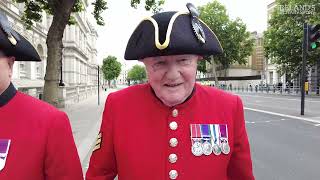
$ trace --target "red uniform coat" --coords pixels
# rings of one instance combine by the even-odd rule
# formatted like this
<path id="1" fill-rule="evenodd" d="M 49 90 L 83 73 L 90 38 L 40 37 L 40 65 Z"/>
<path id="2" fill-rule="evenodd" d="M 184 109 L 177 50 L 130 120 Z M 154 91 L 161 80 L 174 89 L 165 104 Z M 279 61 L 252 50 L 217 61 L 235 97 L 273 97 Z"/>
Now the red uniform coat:
<path id="1" fill-rule="evenodd" d="M 248 140 L 245 127 L 243 107 L 242 103 L 239 97 L 210 87 L 206 87 L 196 84 L 195 90 L 191 98 L 184 103 L 171 108 L 164 105 L 157 99 L 152 91 L 149 84 L 130 87 L 109 95 L 106 102 L 101 128 L 101 139 L 98 140 L 97 150 L 93 151 L 88 171 L 86 175 L 87 180 L 113 180 L 118 173 L 119 180 L 165 180 L 170 179 L 169 174 L 171 170 L 176 170 L 178 175 L 175 179 L 188 180 L 253 180 L 252 165 Z M 194 156 L 191 151 L 190 124 L 227 124 L 228 128 L 228 134 L 231 151 L 228 155 L 222 154 L 218 156 L 212 154 L 208 156 L 203 155 L 199 157 Z M 169 162 L 168 156 L 173 153 L 177 155 L 177 161 L 174 163 Z M 171 147 L 169 143 L 171 138 L 175 138 L 179 141 L 176 147 Z M 177 122 L 178 128 L 175 130 L 170 130 L 169 125 L 172 121 Z M 178 113 L 175 118 L 172 113 L 175 108 Z"/>
<path id="2" fill-rule="evenodd" d="M 19 92 L 17 92 L 11 99 L 7 99 L 6 105 L 0 106 L 0 139 L 11 139 L 11 143 L 6 161 L 5 167 L 0 172 L 0 180 L 82 180 L 83 178 L 81 166 L 76 147 L 73 138 L 68 118 L 66 114 L 47 104 L 41 101 Z M 1 96 L 4 97 L 3 93 Z"/>

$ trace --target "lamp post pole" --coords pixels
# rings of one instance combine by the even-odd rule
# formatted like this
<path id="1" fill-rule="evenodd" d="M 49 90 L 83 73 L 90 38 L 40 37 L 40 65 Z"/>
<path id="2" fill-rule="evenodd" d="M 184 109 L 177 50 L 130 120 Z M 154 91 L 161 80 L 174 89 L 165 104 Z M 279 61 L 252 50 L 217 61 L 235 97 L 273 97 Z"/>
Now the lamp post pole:
<path id="1" fill-rule="evenodd" d="M 66 85 L 63 83 L 63 53 L 61 55 L 60 62 L 60 77 L 59 86 L 62 87 Z M 63 51 L 63 47 L 64 48 L 62 44 L 62 53 Z"/>
<path id="2" fill-rule="evenodd" d="M 100 105 L 100 75 L 99 64 L 98 67 L 98 105 Z"/>

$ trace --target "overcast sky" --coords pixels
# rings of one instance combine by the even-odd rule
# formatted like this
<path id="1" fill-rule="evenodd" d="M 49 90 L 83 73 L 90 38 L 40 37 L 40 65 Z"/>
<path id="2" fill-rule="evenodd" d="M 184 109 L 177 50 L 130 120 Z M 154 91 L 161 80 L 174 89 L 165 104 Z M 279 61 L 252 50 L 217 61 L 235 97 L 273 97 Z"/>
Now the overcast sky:
<path id="1" fill-rule="evenodd" d="M 98 55 L 98 62 L 101 63 L 103 58 L 112 55 L 116 56 L 120 62 L 124 62 L 124 58 L 123 58 L 127 42 L 132 32 L 143 18 L 151 15 L 151 12 L 146 12 L 142 6 L 137 9 L 130 8 L 130 0 L 108 0 L 108 8 L 102 15 L 106 23 L 106 26 L 96 26 L 99 35 L 97 43 Z M 267 28 L 267 5 L 274 0 L 217 0 L 226 6 L 227 12 L 232 19 L 237 17 L 241 18 L 246 25 L 249 31 L 255 31 L 262 33 Z M 164 10 L 167 11 L 171 10 L 178 11 L 188 11 L 185 5 L 187 2 L 191 2 L 196 6 L 206 5 L 210 0 L 165 0 Z M 125 63 L 130 67 L 135 63 L 129 62 Z M 91 11 L 92 7 L 88 9 Z"/>

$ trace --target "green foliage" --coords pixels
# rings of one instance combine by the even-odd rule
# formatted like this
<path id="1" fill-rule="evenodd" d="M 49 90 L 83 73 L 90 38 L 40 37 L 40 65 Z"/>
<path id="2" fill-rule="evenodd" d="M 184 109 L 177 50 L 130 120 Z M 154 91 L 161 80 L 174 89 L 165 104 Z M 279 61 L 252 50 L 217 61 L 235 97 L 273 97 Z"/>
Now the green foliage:
<path id="1" fill-rule="evenodd" d="M 34 22 L 41 22 L 42 18 L 41 12 L 44 11 L 49 14 L 54 15 L 55 13 L 59 13 L 60 8 L 64 8 L 63 7 L 56 5 L 60 3 L 59 0 L 50 0 L 52 1 L 44 0 L 12 0 L 15 2 L 20 3 L 24 3 L 25 9 L 22 19 L 25 23 L 27 28 L 30 29 Z M 95 6 L 94 7 L 93 15 L 98 25 L 105 25 L 104 19 L 101 15 L 103 11 L 107 9 L 107 1 L 103 0 L 96 0 L 91 4 Z M 149 11 L 151 9 L 154 13 L 162 10 L 161 6 L 164 4 L 165 0 L 145 0 L 145 9 Z M 75 0 L 75 3 L 71 10 L 71 12 L 75 13 L 83 11 L 85 9 L 84 5 L 81 0 Z M 137 5 L 140 4 L 140 0 L 131 0 L 131 6 L 137 9 Z M 71 15 L 68 22 L 69 25 L 76 24 L 75 18 Z"/>
<path id="2" fill-rule="evenodd" d="M 49 8 L 48 3 L 44 0 L 37 0 L 33 1 L 23 0 L 14 0 L 14 2 L 21 3 L 25 3 L 25 10 L 23 15 L 21 19 L 26 25 L 27 29 L 30 29 L 33 23 L 33 21 L 40 22 L 42 19 L 42 14 L 41 16 L 42 9 L 43 9 L 49 12 Z"/>
<path id="3" fill-rule="evenodd" d="M 22 19 L 28 29 L 30 29 L 34 22 L 41 22 L 42 18 L 42 14 L 41 16 L 42 11 L 44 11 L 49 14 L 54 15 L 55 13 L 59 13 L 60 8 L 64 8 L 56 5 L 60 2 L 57 0 L 50 1 L 44 0 L 31 0 L 33 1 L 27 0 L 12 0 L 15 2 L 20 3 L 24 3 L 25 7 L 24 13 L 23 14 Z M 75 0 L 75 4 L 71 10 L 71 12 L 79 12 L 84 10 L 84 6 L 81 1 L 82 0 Z M 69 25 L 77 23 L 76 22 L 74 16 L 70 16 L 68 23 Z"/>
<path id="4" fill-rule="evenodd" d="M 236 63 L 243 64 L 247 64 L 247 58 L 251 53 L 253 49 L 254 44 L 254 40 L 250 38 L 250 34 L 247 30 L 245 24 L 238 18 L 234 20 L 230 20 L 227 14 L 226 9 L 222 4 L 215 0 L 215 1 L 209 3 L 199 8 L 200 14 L 200 19 L 204 21 L 208 26 L 216 35 L 220 41 L 222 47 L 224 51 L 224 53 L 215 57 L 215 61 L 223 66 L 224 69 L 228 68 L 232 64 Z M 205 62 L 200 62 L 198 63 L 202 64 Z M 200 71 L 204 72 L 203 70 Z"/>
<path id="5" fill-rule="evenodd" d="M 75 3 L 72 9 L 72 12 L 80 12 L 84 10 L 85 9 L 83 3 L 82 4 L 81 0 L 75 0 Z"/>
<path id="6" fill-rule="evenodd" d="M 109 56 L 103 60 L 102 71 L 105 79 L 107 80 L 111 80 L 115 79 L 120 75 L 121 69 L 121 63 L 117 61 L 117 58 L 113 56 Z"/>
<path id="7" fill-rule="evenodd" d="M 96 20 L 98 25 L 103 25 L 101 26 L 105 25 L 103 18 L 101 17 L 101 13 L 105 10 L 107 9 L 107 2 L 103 0 L 94 0 L 96 1 L 91 4 L 94 5 L 94 12 L 92 13 L 94 16 Z"/>
<path id="8" fill-rule="evenodd" d="M 145 79 L 146 79 L 146 71 L 144 67 L 139 65 L 134 65 L 129 71 L 127 77 L 128 80 L 141 81 Z"/>
<path id="9" fill-rule="evenodd" d="M 197 70 L 204 73 L 207 73 L 206 64 L 206 60 L 201 60 L 197 62 L 198 66 L 197 64 Z"/>
<path id="10" fill-rule="evenodd" d="M 320 8 L 318 0 L 276 0 L 276 6 L 273 12 L 269 21 L 269 26 L 267 30 L 264 35 L 264 47 L 266 56 L 272 63 L 277 64 L 278 71 L 281 75 L 285 73 L 292 74 L 296 76 L 300 73 L 302 61 L 302 53 L 303 31 L 303 23 L 305 22 L 311 24 L 320 24 Z M 320 49 L 317 49 L 309 54 L 307 60 L 307 64 L 310 68 L 319 58 L 320 54 Z M 302 7 L 309 7 L 304 10 L 300 9 Z"/>
<path id="11" fill-rule="evenodd" d="M 156 13 L 162 11 L 161 5 L 162 6 L 165 2 L 165 0 L 145 0 L 145 9 L 148 11 L 152 10 L 153 13 Z M 137 5 L 141 3 L 141 1 L 139 0 L 131 0 L 131 5 L 133 8 L 137 8 Z"/>

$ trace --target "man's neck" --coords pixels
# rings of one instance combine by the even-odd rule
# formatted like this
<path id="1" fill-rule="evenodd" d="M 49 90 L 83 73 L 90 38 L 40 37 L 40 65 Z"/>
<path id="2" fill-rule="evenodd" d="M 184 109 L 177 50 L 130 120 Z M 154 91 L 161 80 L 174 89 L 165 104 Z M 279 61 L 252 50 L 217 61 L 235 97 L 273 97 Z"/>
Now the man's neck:
<path id="1" fill-rule="evenodd" d="M 13 99 L 16 94 L 17 91 L 16 90 L 13 84 L 10 83 L 8 87 L 2 92 L 1 91 L 0 98 L 0 108 L 4 106 L 12 99 Z"/>
<path id="2" fill-rule="evenodd" d="M 9 83 L 5 83 L 7 84 L 1 87 L 0 88 L 0 95 L 4 94 L 2 93 L 4 92 L 9 88 L 10 84 L 10 81 Z"/>

